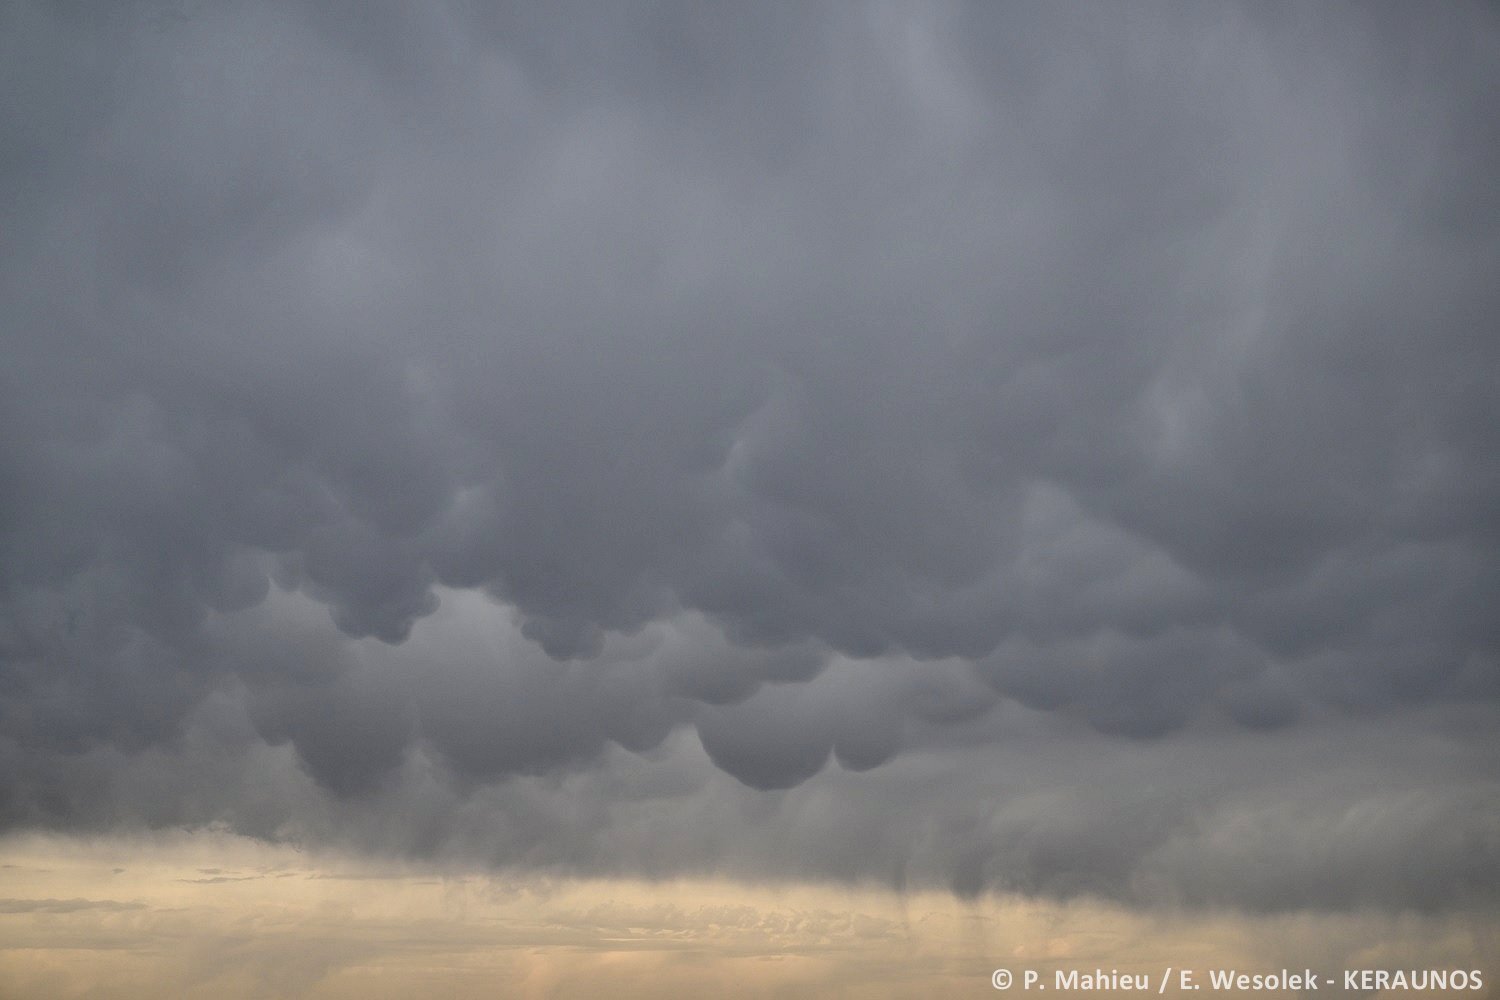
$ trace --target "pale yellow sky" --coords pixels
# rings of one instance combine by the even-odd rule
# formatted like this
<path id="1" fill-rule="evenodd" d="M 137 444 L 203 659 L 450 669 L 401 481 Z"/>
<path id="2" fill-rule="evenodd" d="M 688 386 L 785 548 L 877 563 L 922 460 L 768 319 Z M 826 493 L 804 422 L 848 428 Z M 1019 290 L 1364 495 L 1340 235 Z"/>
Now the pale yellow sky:
<path id="1" fill-rule="evenodd" d="M 1049 984 L 1056 969 L 1143 971 L 1159 978 L 1166 968 L 1268 970 L 1309 965 L 1336 977 L 1346 968 L 1481 968 L 1487 988 L 1464 996 L 1495 995 L 1489 976 L 1500 973 L 1500 921 L 1492 917 L 1361 914 L 1257 917 L 1195 913 L 1140 914 L 1098 903 L 1065 904 L 992 897 L 971 904 L 946 895 L 820 886 L 751 886 L 723 881 L 556 880 L 446 871 L 313 854 L 224 834 L 199 832 L 144 839 L 79 839 L 31 835 L 0 840 L 0 995 L 9 998 L 313 998 L 682 996 L 769 997 L 916 997 L 993 995 L 992 969 L 1035 970 Z"/>

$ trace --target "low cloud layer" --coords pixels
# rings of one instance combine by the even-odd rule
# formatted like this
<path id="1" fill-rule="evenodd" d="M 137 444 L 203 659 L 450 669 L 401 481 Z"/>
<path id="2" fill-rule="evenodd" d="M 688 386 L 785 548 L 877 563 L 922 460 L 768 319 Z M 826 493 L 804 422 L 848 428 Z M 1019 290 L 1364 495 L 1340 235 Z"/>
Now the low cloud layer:
<path id="1" fill-rule="evenodd" d="M 4 837 L 0 845 L 8 858 L 0 884 L 24 897 L 0 898 L 0 989 L 17 1000 L 103 993 L 126 1000 L 169 996 L 206 1000 L 295 996 L 319 1000 L 385 995 L 484 998 L 499 989 L 521 1000 L 597 995 L 602 989 L 625 998 L 708 995 L 733 997 L 854 995 L 904 1000 L 985 990 L 997 962 L 1034 971 L 1049 985 L 1057 973 L 1102 968 L 1159 977 L 1169 961 L 1203 979 L 1208 968 L 1312 968 L 1334 981 L 1324 991 L 1343 997 L 1341 968 L 1492 968 L 1494 923 L 1467 915 L 1303 914 L 1254 917 L 1231 913 L 1136 913 L 1117 906 L 1006 898 L 960 900 L 943 893 L 891 893 L 827 886 L 760 887 L 722 880 L 580 880 L 446 871 L 439 867 L 330 856 L 204 832 L 143 838 Z M 1194 995 L 1174 981 L 1162 993 L 1173 1000 Z"/>
<path id="2" fill-rule="evenodd" d="M 1230 3 L 1180 11 L 930 5 L 726 11 L 668 4 L 596 9 L 136 3 L 99 10 L 21 3 L 0 14 L 0 212 L 0 825 L 76 829 L 227 823 L 244 833 L 592 873 L 846 879 L 1262 908 L 1493 905 L 1500 866 L 1494 727 L 1500 684 L 1500 401 L 1498 320 L 1500 19 L 1483 4 L 1410 12 L 1341 5 L 1279 12 Z"/>

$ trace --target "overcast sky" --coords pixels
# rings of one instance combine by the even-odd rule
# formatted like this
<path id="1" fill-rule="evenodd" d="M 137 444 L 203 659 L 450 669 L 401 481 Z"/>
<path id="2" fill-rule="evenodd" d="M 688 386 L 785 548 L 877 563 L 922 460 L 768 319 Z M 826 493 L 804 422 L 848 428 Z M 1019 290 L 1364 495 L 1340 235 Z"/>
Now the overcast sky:
<path id="1" fill-rule="evenodd" d="M 1243 910 L 1495 912 L 1500 884 L 1500 13 L 1485 4 L 772 4 L 21 2 L 0 7 L 0 829 L 99 834 L 209 825 L 272 841 L 534 874 L 827 883 Z"/>

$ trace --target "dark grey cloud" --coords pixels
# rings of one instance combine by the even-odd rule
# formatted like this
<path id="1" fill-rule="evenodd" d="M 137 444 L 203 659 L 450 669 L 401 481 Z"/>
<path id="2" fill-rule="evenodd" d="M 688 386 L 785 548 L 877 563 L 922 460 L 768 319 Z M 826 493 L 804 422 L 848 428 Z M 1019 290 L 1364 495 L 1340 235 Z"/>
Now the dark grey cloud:
<path id="1" fill-rule="evenodd" d="M 94 9 L 18 2 L 1 13 L 0 227 L 0 823 L 84 828 L 226 822 L 246 832 L 594 871 L 726 870 L 757 877 L 834 877 L 1259 907 L 1454 904 L 1495 897 L 1492 707 L 1500 691 L 1497 299 L 1500 25 L 1490 7 L 1142 10 L 946 4 L 729 10 L 697 7 L 139 3 Z M 1322 778 L 1375 731 L 1414 754 L 1346 789 Z M 1340 808 L 1365 818 L 1345 863 L 1318 861 L 1347 830 Z M 1416 850 L 1421 858 L 1363 890 L 1355 873 Z M 1113 752 L 1131 761 L 1108 782 L 1086 772 Z M 699 831 L 666 835 L 655 810 Z"/>

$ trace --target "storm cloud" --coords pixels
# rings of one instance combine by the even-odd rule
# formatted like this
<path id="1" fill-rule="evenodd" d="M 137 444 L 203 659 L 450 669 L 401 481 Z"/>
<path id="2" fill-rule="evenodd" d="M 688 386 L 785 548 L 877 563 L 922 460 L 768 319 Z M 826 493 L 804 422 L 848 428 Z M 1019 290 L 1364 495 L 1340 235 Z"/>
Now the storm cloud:
<path id="1" fill-rule="evenodd" d="M 588 874 L 835 879 L 1256 908 L 1492 906 L 1500 892 L 1500 551 L 1500 20 L 1493 7 L 996 5 L 600 5 L 142 3 L 101 6 L 14 3 L 0 19 L 0 631 L 0 824 L 73 830 L 224 824 L 249 835 Z"/>

